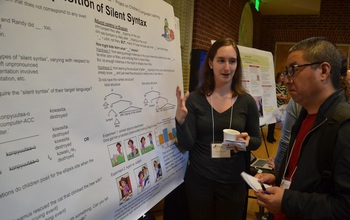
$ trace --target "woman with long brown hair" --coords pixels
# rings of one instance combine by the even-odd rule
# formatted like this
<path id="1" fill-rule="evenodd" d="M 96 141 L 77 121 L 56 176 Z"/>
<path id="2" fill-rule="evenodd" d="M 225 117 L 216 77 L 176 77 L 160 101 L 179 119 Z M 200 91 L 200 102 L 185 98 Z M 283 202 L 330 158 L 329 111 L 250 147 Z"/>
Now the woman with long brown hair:
<path id="1" fill-rule="evenodd" d="M 179 146 L 189 151 L 189 164 L 185 177 L 185 186 L 191 219 L 211 220 L 218 219 L 242 219 L 245 207 L 245 203 L 247 196 L 247 186 L 239 174 L 247 169 L 246 151 L 240 151 L 236 148 L 229 150 L 222 149 L 221 144 L 223 140 L 223 129 L 233 129 L 240 132 L 236 139 L 243 141 L 248 150 L 256 150 L 261 144 L 259 125 L 259 115 L 257 106 L 253 97 L 247 93 L 242 84 L 242 72 L 241 59 L 238 47 L 232 39 L 225 38 L 216 41 L 209 50 L 202 69 L 201 82 L 197 89 L 190 94 L 186 92 L 182 97 L 180 87 L 176 89 L 177 102 L 176 121 L 177 134 Z M 220 154 L 217 148 L 221 149 Z"/>

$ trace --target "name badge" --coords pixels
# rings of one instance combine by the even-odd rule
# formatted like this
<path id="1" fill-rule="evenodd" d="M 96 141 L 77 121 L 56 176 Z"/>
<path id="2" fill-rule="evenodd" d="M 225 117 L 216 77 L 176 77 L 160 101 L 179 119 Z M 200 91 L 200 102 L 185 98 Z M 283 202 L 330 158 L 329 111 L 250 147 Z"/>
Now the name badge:
<path id="1" fill-rule="evenodd" d="M 212 158 L 231 158 L 231 150 L 229 149 L 227 149 L 227 147 L 220 143 L 213 143 L 212 142 L 211 147 Z"/>
<path id="2" fill-rule="evenodd" d="M 280 185 L 281 188 L 285 189 L 289 189 L 291 184 L 291 181 L 289 180 L 283 179 Z"/>

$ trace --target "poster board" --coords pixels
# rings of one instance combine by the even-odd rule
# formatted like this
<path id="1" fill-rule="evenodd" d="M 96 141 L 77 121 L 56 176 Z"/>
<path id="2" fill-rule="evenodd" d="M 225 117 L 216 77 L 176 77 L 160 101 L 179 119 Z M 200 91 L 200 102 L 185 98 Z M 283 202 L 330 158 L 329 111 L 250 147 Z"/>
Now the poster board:
<path id="1" fill-rule="evenodd" d="M 5 0 L 0 2 L 0 180 L 0 206 L 2 219 L 119 219 L 137 219 L 182 182 L 187 160 L 187 154 L 183 154 L 175 147 L 176 133 L 174 120 L 176 103 L 175 88 L 182 83 L 179 30 L 179 21 L 174 17 L 173 8 L 162 0 L 139 1 L 135 0 L 94 0 L 69 1 Z"/>
<path id="2" fill-rule="evenodd" d="M 277 107 L 276 87 L 275 78 L 273 58 L 272 53 L 267 51 L 264 51 L 239 45 L 238 48 L 239 48 L 242 61 L 242 65 L 243 75 L 242 79 L 243 85 L 255 99 L 257 104 L 260 116 L 260 126 L 277 122 L 275 114 Z"/>

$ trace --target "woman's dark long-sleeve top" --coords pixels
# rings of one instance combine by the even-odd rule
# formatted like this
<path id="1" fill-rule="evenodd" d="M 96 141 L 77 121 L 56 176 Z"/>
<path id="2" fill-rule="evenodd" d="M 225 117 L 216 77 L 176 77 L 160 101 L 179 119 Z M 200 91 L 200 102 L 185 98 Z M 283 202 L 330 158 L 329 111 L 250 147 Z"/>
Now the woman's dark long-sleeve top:
<path id="1" fill-rule="evenodd" d="M 231 152 L 231 158 L 211 158 L 211 145 L 213 142 L 213 129 L 212 110 L 211 106 L 204 95 L 201 95 L 198 91 L 194 91 L 190 95 L 186 102 L 186 106 L 188 110 L 188 114 L 182 126 L 176 124 L 179 147 L 189 151 L 189 159 L 191 168 L 199 174 L 207 178 L 224 183 L 234 183 L 241 182 L 240 173 L 245 170 L 245 161 L 244 152 L 235 153 Z M 256 103 L 251 95 L 245 94 L 238 97 L 232 108 L 232 123 L 231 128 L 242 132 L 247 132 L 250 137 L 249 150 L 256 150 L 261 144 L 259 125 L 259 115 Z M 214 143 L 223 143 L 223 129 L 230 128 L 231 107 L 222 113 L 218 113 L 213 108 L 214 124 Z"/>

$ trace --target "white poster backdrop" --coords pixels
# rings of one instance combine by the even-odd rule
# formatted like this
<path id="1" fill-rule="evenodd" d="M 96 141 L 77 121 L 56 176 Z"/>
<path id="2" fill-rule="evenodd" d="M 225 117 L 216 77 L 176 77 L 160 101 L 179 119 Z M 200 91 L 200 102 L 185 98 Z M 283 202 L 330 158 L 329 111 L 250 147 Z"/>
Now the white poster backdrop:
<path id="1" fill-rule="evenodd" d="M 275 113 L 277 109 L 276 87 L 274 70 L 273 57 L 271 52 L 259 50 L 258 49 L 241 46 L 238 46 L 239 48 L 242 61 L 242 65 L 243 75 L 242 80 L 244 86 L 255 99 L 259 110 L 260 118 L 260 125 L 270 124 L 276 122 L 276 118 Z"/>
<path id="2" fill-rule="evenodd" d="M 182 84 L 179 31 L 179 24 L 170 5 L 161 0 L 140 1 L 136 0 L 40 0 L 0 0 L 0 203 L 1 219 L 25 220 L 30 219 L 137 219 L 182 182 L 188 155 L 180 153 L 175 146 L 176 134 L 174 121 L 176 102 L 175 87 Z"/>

